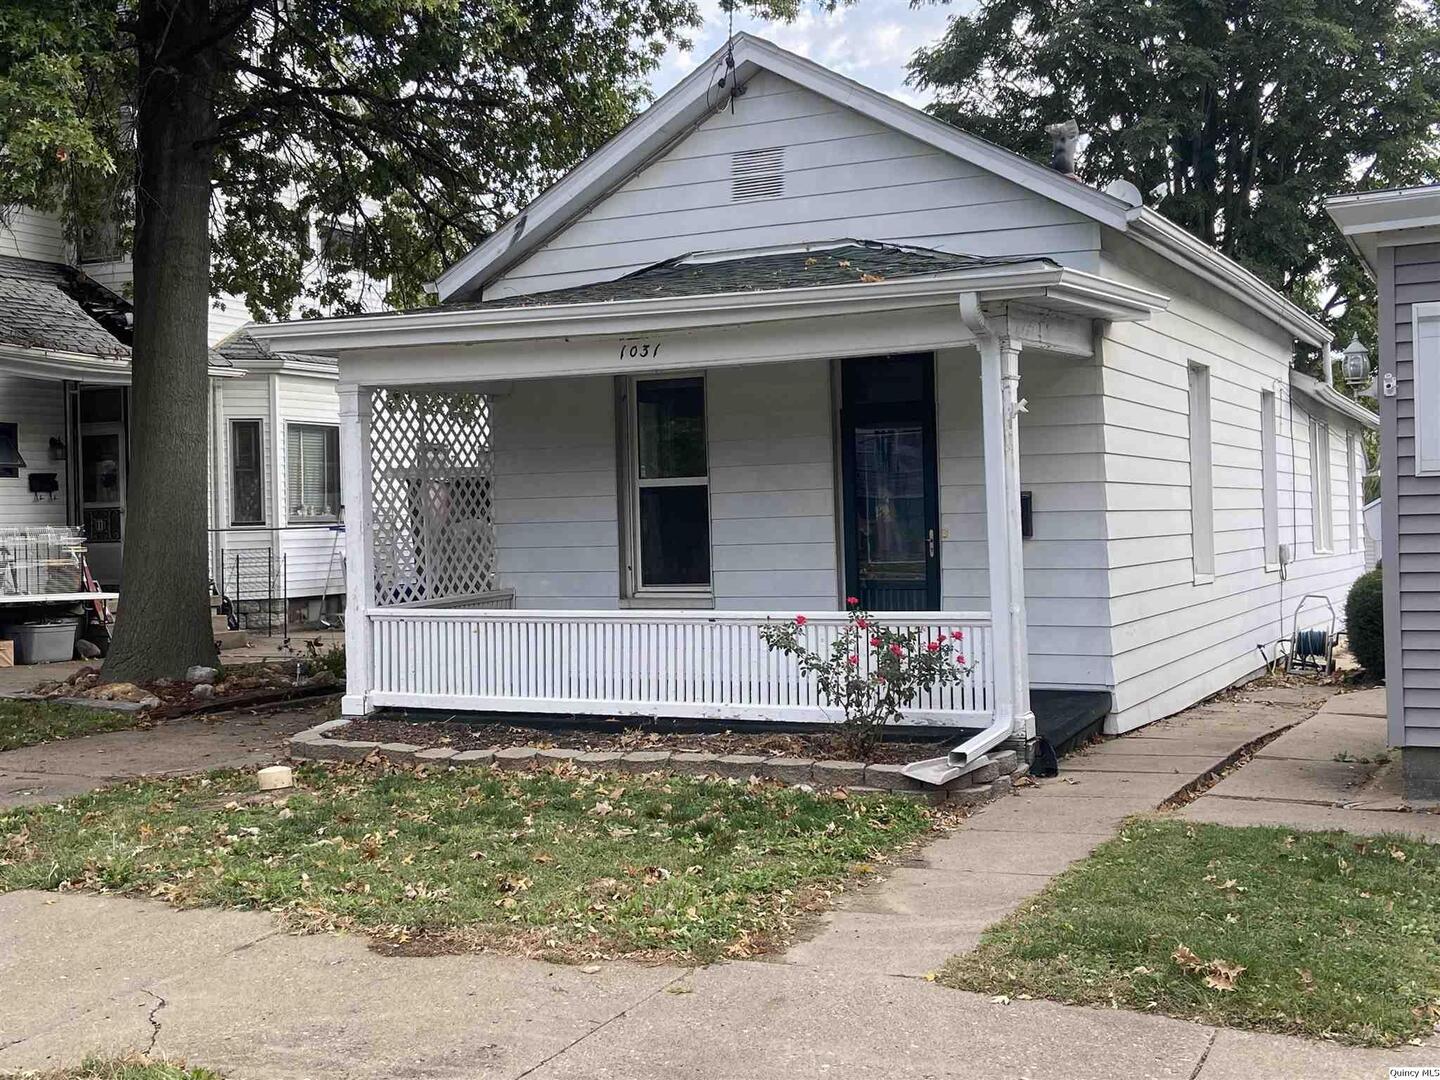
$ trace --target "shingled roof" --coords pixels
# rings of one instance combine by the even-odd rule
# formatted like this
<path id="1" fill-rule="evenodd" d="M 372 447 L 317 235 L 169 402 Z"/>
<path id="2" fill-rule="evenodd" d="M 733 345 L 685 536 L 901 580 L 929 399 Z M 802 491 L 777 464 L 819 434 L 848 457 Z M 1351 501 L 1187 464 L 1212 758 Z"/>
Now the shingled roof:
<path id="1" fill-rule="evenodd" d="M 707 253 L 686 255 L 646 267 L 615 280 L 552 291 L 483 301 L 442 304 L 442 308 L 459 310 L 526 307 L 758 291 L 871 282 L 989 266 L 1044 261 L 1035 257 L 982 257 L 947 253 L 923 248 L 849 239 L 778 252 L 746 254 Z"/>
<path id="2" fill-rule="evenodd" d="M 211 349 L 212 361 L 242 368 L 259 359 L 290 359 L 334 366 L 336 362 L 333 357 L 293 353 L 278 353 L 252 335 L 243 327 L 229 334 Z"/>
<path id="3" fill-rule="evenodd" d="M 128 302 L 74 268 L 63 264 L 0 255 L 0 345 L 111 357 L 128 357 L 130 334 Z"/>

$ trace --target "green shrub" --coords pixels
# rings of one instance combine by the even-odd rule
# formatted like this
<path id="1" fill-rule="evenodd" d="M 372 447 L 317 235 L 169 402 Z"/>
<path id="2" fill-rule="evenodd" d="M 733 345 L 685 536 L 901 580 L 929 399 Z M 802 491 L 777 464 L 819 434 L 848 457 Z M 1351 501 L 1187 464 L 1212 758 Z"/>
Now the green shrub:
<path id="1" fill-rule="evenodd" d="M 1368 673 L 1376 678 L 1383 678 L 1385 664 L 1384 649 L 1383 602 L 1382 572 L 1378 567 L 1360 576 L 1354 583 L 1346 599 L 1345 612 L 1349 648 L 1357 663 Z"/>

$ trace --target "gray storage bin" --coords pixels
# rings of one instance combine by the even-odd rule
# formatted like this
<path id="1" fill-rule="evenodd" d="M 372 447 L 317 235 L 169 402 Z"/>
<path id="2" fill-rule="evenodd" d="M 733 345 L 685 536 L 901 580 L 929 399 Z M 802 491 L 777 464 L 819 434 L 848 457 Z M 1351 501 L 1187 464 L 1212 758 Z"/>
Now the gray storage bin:
<path id="1" fill-rule="evenodd" d="M 16 664 L 35 664 L 70 660 L 73 656 L 80 623 L 75 619 L 68 619 L 62 622 L 13 624 L 0 629 L 0 636 L 14 641 L 15 660 Z"/>

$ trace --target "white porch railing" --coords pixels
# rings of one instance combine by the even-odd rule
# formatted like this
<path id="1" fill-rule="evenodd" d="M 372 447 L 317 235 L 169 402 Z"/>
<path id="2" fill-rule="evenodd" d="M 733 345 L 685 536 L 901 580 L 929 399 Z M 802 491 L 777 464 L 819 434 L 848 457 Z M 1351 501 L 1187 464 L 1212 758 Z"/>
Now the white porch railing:
<path id="1" fill-rule="evenodd" d="M 843 712 L 820 697 L 812 677 L 801 673 L 793 659 L 768 649 L 758 632 L 767 621 L 789 621 L 793 614 L 710 611 L 569 611 L 418 607 L 389 607 L 370 609 L 372 665 L 368 704 L 375 706 L 750 720 L 839 721 Z M 912 628 L 927 640 L 941 633 L 964 633 L 964 655 L 977 666 L 965 680 L 924 693 L 906 715 L 906 722 L 969 725 L 989 719 L 994 706 L 994 656 L 990 616 L 984 612 L 884 614 L 876 618 L 887 625 Z M 846 624 L 844 613 L 807 613 L 806 639 L 824 652 Z"/>

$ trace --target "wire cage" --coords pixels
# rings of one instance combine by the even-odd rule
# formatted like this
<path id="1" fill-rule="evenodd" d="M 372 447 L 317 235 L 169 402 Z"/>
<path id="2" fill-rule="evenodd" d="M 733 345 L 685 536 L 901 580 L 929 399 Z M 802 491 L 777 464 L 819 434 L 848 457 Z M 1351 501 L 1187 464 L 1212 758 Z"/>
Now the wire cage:
<path id="1" fill-rule="evenodd" d="M 42 596 L 83 592 L 84 533 L 79 528 L 66 526 L 0 526 L 0 596 Z"/>

